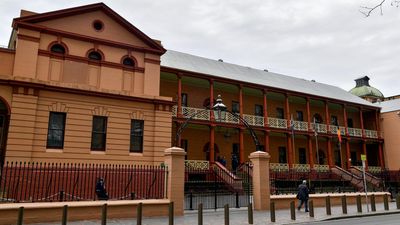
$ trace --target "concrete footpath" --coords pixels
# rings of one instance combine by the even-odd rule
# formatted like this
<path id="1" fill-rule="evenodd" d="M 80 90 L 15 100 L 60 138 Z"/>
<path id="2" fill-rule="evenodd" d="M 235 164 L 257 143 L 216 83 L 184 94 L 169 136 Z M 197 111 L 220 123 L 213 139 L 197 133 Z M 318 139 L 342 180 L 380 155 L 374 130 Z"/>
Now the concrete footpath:
<path id="1" fill-rule="evenodd" d="M 291 220 L 290 209 L 276 210 L 276 222 L 272 223 L 270 219 L 270 211 L 255 211 L 253 216 L 255 225 L 268 224 L 274 224 L 278 225 L 283 224 L 292 224 L 299 223 L 306 224 L 309 222 L 343 218 L 350 217 L 354 217 L 369 216 L 379 214 L 383 214 L 400 213 L 400 210 L 397 210 L 395 202 L 389 202 L 389 210 L 385 212 L 383 203 L 376 204 L 376 212 L 371 212 L 371 207 L 369 207 L 369 212 L 367 212 L 367 208 L 364 204 L 362 208 L 363 213 L 357 213 L 357 205 L 349 205 L 347 209 L 348 213 L 343 215 L 341 206 L 334 206 L 332 207 L 330 216 L 326 215 L 326 211 L 325 207 L 319 207 L 314 209 L 314 218 L 309 217 L 308 213 L 304 212 L 304 208 L 300 211 L 296 211 L 296 220 Z M 224 224 L 224 213 L 223 209 L 218 209 L 217 211 L 213 210 L 204 210 L 203 215 L 203 225 L 219 225 Z M 248 215 L 247 208 L 242 208 L 238 209 L 230 209 L 230 225 L 243 225 L 248 224 Z M 198 224 L 198 216 L 197 211 L 185 211 L 185 215 L 181 217 L 175 217 L 174 222 L 175 225 L 194 225 Z M 154 217 L 152 218 L 143 218 L 142 223 L 144 225 L 163 225 L 168 224 L 168 217 Z M 107 225 L 136 225 L 136 218 L 128 218 L 126 219 L 107 219 Z M 100 220 L 96 221 L 82 221 L 68 222 L 69 225 L 96 225 L 101 224 Z M 40 223 L 43 225 L 55 225 L 61 223 Z"/>

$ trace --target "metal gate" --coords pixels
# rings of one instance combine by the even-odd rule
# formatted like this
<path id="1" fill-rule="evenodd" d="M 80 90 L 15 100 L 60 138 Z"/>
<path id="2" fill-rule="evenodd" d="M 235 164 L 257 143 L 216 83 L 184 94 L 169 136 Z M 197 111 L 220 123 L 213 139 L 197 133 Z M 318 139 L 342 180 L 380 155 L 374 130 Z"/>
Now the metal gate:
<path id="1" fill-rule="evenodd" d="M 234 171 L 230 171 L 218 162 L 212 163 L 205 161 L 189 160 L 185 162 L 185 210 L 192 210 L 197 209 L 199 204 L 202 203 L 204 209 L 212 209 L 223 208 L 225 204 L 229 204 L 229 206 L 238 208 L 247 206 L 252 200 L 252 173 L 250 164 L 244 164 Z"/>

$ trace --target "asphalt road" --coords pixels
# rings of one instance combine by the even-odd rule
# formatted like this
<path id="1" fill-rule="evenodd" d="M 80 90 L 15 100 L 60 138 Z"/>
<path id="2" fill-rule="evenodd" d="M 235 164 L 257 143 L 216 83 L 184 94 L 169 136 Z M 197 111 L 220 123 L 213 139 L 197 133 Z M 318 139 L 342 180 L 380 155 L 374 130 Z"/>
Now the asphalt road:
<path id="1" fill-rule="evenodd" d="M 355 225 L 395 225 L 400 224 L 400 214 L 396 213 L 398 214 L 391 214 L 375 216 L 359 217 L 356 218 L 342 219 L 328 221 L 310 222 L 304 223 L 300 223 L 300 224 L 321 225 L 344 225 L 348 224 Z"/>

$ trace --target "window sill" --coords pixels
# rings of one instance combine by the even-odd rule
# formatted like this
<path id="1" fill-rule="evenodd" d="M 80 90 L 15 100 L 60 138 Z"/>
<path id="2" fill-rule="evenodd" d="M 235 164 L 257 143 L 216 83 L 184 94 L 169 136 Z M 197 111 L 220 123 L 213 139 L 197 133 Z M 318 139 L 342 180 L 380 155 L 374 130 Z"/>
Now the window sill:
<path id="1" fill-rule="evenodd" d="M 91 149 L 90 154 L 105 155 L 106 153 L 104 149 L 104 151 L 96 150 L 92 150 Z"/>
<path id="2" fill-rule="evenodd" d="M 143 156 L 143 153 L 131 152 L 130 151 L 129 156 Z"/>
<path id="3" fill-rule="evenodd" d="M 63 149 L 54 149 L 50 148 L 45 150 L 47 151 L 45 152 L 52 153 L 63 153 Z"/>

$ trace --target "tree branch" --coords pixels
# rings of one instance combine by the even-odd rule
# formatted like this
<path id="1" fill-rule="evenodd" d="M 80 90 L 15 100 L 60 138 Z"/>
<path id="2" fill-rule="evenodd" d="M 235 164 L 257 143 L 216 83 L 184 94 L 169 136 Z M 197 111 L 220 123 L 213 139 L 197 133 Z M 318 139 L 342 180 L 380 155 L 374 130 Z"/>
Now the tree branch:
<path id="1" fill-rule="evenodd" d="M 383 3 L 387 0 L 382 0 L 381 2 L 373 7 L 361 6 L 359 7 L 361 8 L 360 11 L 365 17 L 369 17 L 373 11 L 377 9 L 378 7 L 382 16 L 383 15 L 383 11 L 382 9 Z M 397 2 L 397 8 L 399 4 L 399 0 L 396 0 L 392 1 L 392 6 L 394 2 Z"/>

